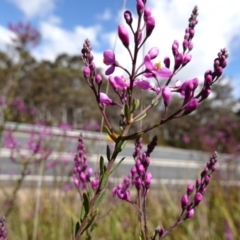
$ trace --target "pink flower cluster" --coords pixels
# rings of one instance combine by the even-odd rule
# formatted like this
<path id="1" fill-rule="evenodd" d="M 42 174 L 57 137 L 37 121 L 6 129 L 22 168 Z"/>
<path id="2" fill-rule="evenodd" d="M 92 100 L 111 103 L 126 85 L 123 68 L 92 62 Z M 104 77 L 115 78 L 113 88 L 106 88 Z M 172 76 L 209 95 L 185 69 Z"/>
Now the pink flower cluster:
<path id="1" fill-rule="evenodd" d="M 211 179 L 211 175 L 215 170 L 215 165 L 217 161 L 217 155 L 215 152 L 207 163 L 205 168 L 204 169 L 201 173 L 201 178 L 196 179 L 195 188 L 195 193 L 192 201 L 189 200 L 190 194 L 191 196 L 194 191 L 194 185 L 190 184 L 188 185 L 186 194 L 182 196 L 181 203 L 183 213 L 182 215 L 184 220 L 187 218 L 191 218 L 194 214 L 194 209 L 201 201 L 208 185 L 209 184 Z"/>
<path id="2" fill-rule="evenodd" d="M 94 190 L 98 188 L 99 184 L 99 178 L 97 177 L 90 179 L 93 173 L 93 170 L 88 165 L 87 157 L 85 153 L 86 151 L 82 135 L 80 135 L 79 139 L 78 146 L 77 150 L 78 152 L 75 157 L 74 162 L 74 167 L 72 177 L 73 177 L 74 185 L 75 185 L 77 189 L 85 189 L 88 185 L 89 182 Z"/>
<path id="3" fill-rule="evenodd" d="M 151 172 L 148 172 L 148 168 L 150 163 L 150 155 L 153 150 L 157 144 L 157 137 L 155 136 L 149 145 L 148 144 L 147 150 L 142 153 L 141 152 L 142 145 L 141 144 L 141 138 L 136 140 L 135 146 L 135 150 L 133 154 L 133 155 L 135 162 L 134 166 L 132 167 L 130 172 L 128 176 L 123 179 L 123 183 L 119 183 L 116 187 L 113 188 L 112 192 L 114 196 L 118 196 L 120 199 L 125 200 L 130 202 L 131 200 L 130 196 L 130 192 L 128 188 L 132 185 L 136 188 L 138 192 L 140 192 L 142 196 L 146 196 L 150 187 L 151 184 L 152 176 Z"/>
<path id="4" fill-rule="evenodd" d="M 28 47 L 29 45 L 33 47 L 37 45 L 39 43 L 40 39 L 40 34 L 36 29 L 32 27 L 30 23 L 23 24 L 25 23 L 22 22 L 20 22 L 16 24 L 9 23 L 9 28 L 16 36 L 17 37 L 13 39 L 13 42 L 17 44 L 17 47 L 24 48 Z"/>

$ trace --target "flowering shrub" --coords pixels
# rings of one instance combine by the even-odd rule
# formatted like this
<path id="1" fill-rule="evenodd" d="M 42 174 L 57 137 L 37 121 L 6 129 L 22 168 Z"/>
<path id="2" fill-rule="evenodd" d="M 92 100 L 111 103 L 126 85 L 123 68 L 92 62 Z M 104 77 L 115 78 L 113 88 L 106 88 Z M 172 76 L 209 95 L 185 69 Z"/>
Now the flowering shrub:
<path id="1" fill-rule="evenodd" d="M 140 137 L 145 133 L 164 124 L 169 121 L 189 114 L 195 111 L 201 102 L 207 98 L 211 92 L 211 86 L 218 80 L 227 64 L 226 59 L 228 56 L 226 49 L 221 49 L 214 61 L 213 66 L 213 70 L 207 70 L 204 75 L 204 82 L 202 88 L 197 92 L 199 85 L 199 79 L 194 77 L 182 82 L 174 80 L 175 75 L 190 62 L 192 57 L 190 53 L 193 48 L 193 40 L 195 33 L 195 28 L 197 24 L 198 8 L 194 7 L 189 20 L 188 26 L 185 30 L 185 34 L 181 44 L 182 48 L 181 50 L 178 40 L 174 40 L 172 47 L 172 52 L 174 59 L 172 65 L 168 56 L 163 59 L 163 66 L 159 63 L 152 61 L 157 58 L 159 53 L 159 48 L 153 46 L 144 57 L 139 66 L 137 65 L 140 50 L 151 35 L 155 27 L 155 20 L 150 8 L 146 6 L 146 0 L 136 0 L 136 8 L 138 16 L 136 29 L 132 27 L 133 20 L 131 11 L 126 11 L 123 13 L 126 24 L 129 28 L 134 40 L 133 43 L 130 42 L 129 30 L 123 25 L 118 25 L 118 36 L 123 46 L 129 54 L 132 64 L 130 69 L 126 68 L 122 63 L 120 63 L 112 50 L 107 50 L 103 52 L 104 63 L 108 67 L 105 72 L 105 76 L 109 76 L 108 80 L 112 90 L 116 93 L 117 100 L 114 100 L 105 93 L 101 91 L 101 86 L 103 77 L 97 70 L 90 41 L 86 40 L 83 46 L 81 58 L 85 65 L 83 72 L 85 78 L 94 95 L 105 122 L 105 129 L 115 144 L 113 151 L 112 153 L 107 145 L 107 162 L 105 163 L 104 159 L 101 155 L 99 167 L 100 173 L 98 186 L 94 189 L 90 188 L 83 192 L 83 204 L 79 221 L 76 223 L 75 234 L 75 239 L 79 239 L 85 231 L 88 231 L 93 224 L 95 220 L 97 213 L 96 209 L 106 194 L 106 186 L 110 176 L 121 163 L 124 159 L 115 164 L 117 156 L 123 149 L 128 140 L 136 140 L 136 148 L 133 156 L 135 160 L 135 164 L 132 168 L 129 176 L 124 178 L 123 183 L 118 185 L 113 189 L 112 193 L 119 198 L 132 204 L 138 209 L 140 228 L 141 230 L 139 234 L 140 239 L 162 239 L 168 235 L 173 228 L 194 215 L 194 209 L 201 201 L 207 186 L 210 181 L 210 177 L 216 167 L 217 157 L 215 153 L 210 159 L 201 174 L 201 178 L 196 180 L 195 189 L 195 193 L 192 200 L 189 199 L 194 190 L 194 186 L 190 184 L 187 188 L 187 192 L 181 199 L 182 212 L 180 216 L 174 224 L 166 230 L 158 226 L 151 234 L 147 223 L 147 215 L 146 198 L 151 184 L 152 174 L 147 170 L 150 163 L 150 155 L 157 143 L 157 139 L 155 136 L 149 145 L 147 151 L 140 153 L 141 147 Z M 152 123 L 147 127 L 143 127 L 138 131 L 132 133 L 131 128 L 136 122 L 141 120 L 147 116 L 149 109 L 157 105 L 162 97 L 164 108 L 163 116 L 159 116 L 159 121 Z M 150 90 L 155 92 L 155 96 L 150 104 L 143 109 L 138 109 L 141 104 L 139 99 L 134 98 L 134 92 L 136 87 L 146 91 Z M 119 109 L 120 114 L 119 125 L 118 129 L 114 128 L 105 111 L 105 107 L 115 107 Z M 177 94 L 183 99 L 181 107 L 169 115 L 168 109 L 171 104 L 171 98 L 173 94 Z M 134 185 L 137 191 L 137 204 L 132 198 L 129 190 L 130 184 Z M 122 69 L 123 76 L 113 75 L 116 68 Z M 90 177 L 85 178 L 85 173 L 82 181 L 86 186 L 86 178 L 90 182 Z M 154 79 L 155 83 L 151 82 L 150 79 Z M 131 43 L 134 47 L 130 48 Z M 80 176 L 83 175 L 81 171 Z"/>

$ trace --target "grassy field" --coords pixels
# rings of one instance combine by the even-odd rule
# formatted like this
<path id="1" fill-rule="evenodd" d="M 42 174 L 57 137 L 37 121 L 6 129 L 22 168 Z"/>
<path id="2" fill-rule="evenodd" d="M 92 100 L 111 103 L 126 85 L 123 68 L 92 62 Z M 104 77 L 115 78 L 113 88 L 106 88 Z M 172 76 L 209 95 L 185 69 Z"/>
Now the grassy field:
<path id="1" fill-rule="evenodd" d="M 11 212 L 7 218 L 8 240 L 27 240 L 33 239 L 33 232 L 35 231 L 38 240 L 60 240 L 71 239 L 71 218 L 75 219 L 79 216 L 81 204 L 81 200 L 78 193 L 74 190 L 66 191 L 59 190 L 58 188 L 42 188 L 38 213 L 37 229 L 34 230 L 34 221 L 36 221 L 36 188 L 33 187 L 29 188 L 24 188 L 19 191 Z M 222 187 L 215 181 L 210 183 L 203 200 L 196 209 L 194 217 L 185 221 L 173 231 L 167 238 L 173 240 L 202 239 L 227 240 L 240 239 L 240 195 L 239 188 L 235 187 Z M 100 206 L 98 215 L 93 233 L 84 236 L 80 239 L 97 239 L 101 240 L 114 239 L 118 240 L 127 239 L 138 239 L 139 229 L 138 217 L 136 209 L 128 203 L 113 198 L 109 190 L 109 195 Z M 160 226 L 166 229 L 177 219 L 181 211 L 180 201 L 181 197 L 185 192 L 184 188 L 173 187 L 169 191 L 163 184 L 150 193 L 148 197 L 148 226 L 150 231 L 154 232 L 155 227 Z M 3 213 L 6 206 L 6 198 L 1 193 L 1 208 L 0 213 Z"/>

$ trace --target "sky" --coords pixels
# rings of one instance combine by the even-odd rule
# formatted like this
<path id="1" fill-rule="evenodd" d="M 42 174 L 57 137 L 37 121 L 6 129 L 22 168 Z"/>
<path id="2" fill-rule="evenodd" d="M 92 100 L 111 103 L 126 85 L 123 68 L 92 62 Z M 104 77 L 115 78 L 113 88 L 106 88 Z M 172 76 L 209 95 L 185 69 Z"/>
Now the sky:
<path id="1" fill-rule="evenodd" d="M 83 42 L 87 38 L 92 42 L 95 64 L 105 70 L 106 66 L 103 63 L 103 50 L 112 49 L 115 51 L 117 60 L 128 69 L 131 63 L 128 53 L 117 38 L 117 28 L 119 24 L 125 24 L 122 16 L 123 8 L 132 12 L 135 23 L 137 18 L 135 7 L 137 0 L 42 0 L 0 0 L 0 7 L 1 11 L 0 18 L 0 49 L 6 51 L 6 46 L 11 44 L 11 33 L 8 29 L 8 23 L 29 22 L 41 32 L 41 43 L 31 51 L 35 58 L 39 60 L 43 59 L 54 60 L 57 55 L 61 53 L 66 53 L 74 55 L 80 54 Z M 194 6 L 197 5 L 199 9 L 199 22 L 195 30 L 195 36 L 193 40 L 194 45 L 191 62 L 175 78 L 182 81 L 192 78 L 197 77 L 201 80 L 206 70 L 212 69 L 213 61 L 221 48 L 226 48 L 229 53 L 228 65 L 224 73 L 225 77 L 233 87 L 235 97 L 240 97 L 240 5 L 237 0 L 213 0 L 209 1 L 197 0 L 148 0 L 147 4 L 152 10 L 152 14 L 155 18 L 156 22 L 156 26 L 153 33 L 147 42 L 142 54 L 147 53 L 151 47 L 157 47 L 161 50 L 157 60 L 162 61 L 166 55 L 171 57 L 171 46 L 174 40 L 178 40 L 181 44 L 188 23 L 188 19 Z"/>

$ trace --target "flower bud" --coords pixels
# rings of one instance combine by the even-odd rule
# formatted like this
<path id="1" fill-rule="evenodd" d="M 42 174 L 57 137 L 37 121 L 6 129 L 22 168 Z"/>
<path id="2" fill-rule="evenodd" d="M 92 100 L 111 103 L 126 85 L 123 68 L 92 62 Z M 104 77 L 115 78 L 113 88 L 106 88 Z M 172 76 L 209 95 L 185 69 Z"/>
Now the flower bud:
<path id="1" fill-rule="evenodd" d="M 211 86 L 213 81 L 212 76 L 212 74 L 205 74 L 204 83 L 205 85 L 210 86 Z"/>
<path id="2" fill-rule="evenodd" d="M 152 13 L 151 8 L 147 7 L 145 7 L 144 12 L 144 18 L 145 22 L 150 16 L 151 18 Z"/>
<path id="3" fill-rule="evenodd" d="M 194 190 L 194 185 L 193 184 L 189 184 L 187 187 L 187 195 L 191 195 Z"/>
<path id="4" fill-rule="evenodd" d="M 200 187 L 201 183 L 201 179 L 199 177 L 196 181 L 196 189 L 198 189 Z"/>
<path id="5" fill-rule="evenodd" d="M 177 40 L 175 40 L 172 45 L 172 52 L 175 58 L 176 56 L 179 52 L 178 50 L 179 46 L 179 44 Z"/>
<path id="6" fill-rule="evenodd" d="M 190 29 L 189 33 L 190 35 L 191 40 L 194 36 L 195 32 L 195 30 L 194 29 Z"/>
<path id="7" fill-rule="evenodd" d="M 140 188 L 142 184 L 142 182 L 140 178 L 138 177 L 136 177 L 135 182 L 135 186 L 137 189 L 141 189 Z"/>
<path id="8" fill-rule="evenodd" d="M 184 111 L 184 115 L 189 114 L 195 110 L 197 109 L 198 105 L 198 100 L 195 98 L 191 99 L 186 105 Z"/>
<path id="9" fill-rule="evenodd" d="M 206 88 L 202 91 L 201 96 L 201 101 L 207 98 L 211 93 L 211 89 L 210 88 Z"/>
<path id="10" fill-rule="evenodd" d="M 190 209 L 187 213 L 186 218 L 190 218 L 193 217 L 194 213 L 194 209 Z"/>
<path id="11" fill-rule="evenodd" d="M 80 174 L 80 178 L 82 182 L 85 182 L 86 180 L 86 176 L 84 172 L 81 172 Z"/>
<path id="12" fill-rule="evenodd" d="M 203 195 L 206 191 L 206 187 L 202 187 L 204 188 L 200 189 L 200 193 Z"/>
<path id="13" fill-rule="evenodd" d="M 99 99 L 100 103 L 101 103 L 106 106 L 112 105 L 113 104 L 113 100 L 108 97 L 105 93 L 100 93 L 99 95 Z"/>
<path id="14" fill-rule="evenodd" d="M 152 178 L 152 175 L 149 171 L 146 175 L 145 180 L 145 185 L 148 189 L 150 187 Z"/>
<path id="15" fill-rule="evenodd" d="M 183 43 L 182 44 L 184 52 L 185 52 L 188 47 L 189 42 L 187 41 L 189 40 L 184 39 Z"/>
<path id="16" fill-rule="evenodd" d="M 193 48 L 193 42 L 189 41 L 188 44 L 188 49 L 191 51 Z"/>
<path id="17" fill-rule="evenodd" d="M 93 188 L 94 190 L 98 188 L 99 184 L 99 180 L 97 179 L 95 179 L 91 181 L 92 190 Z"/>
<path id="18" fill-rule="evenodd" d="M 143 175 L 145 173 L 145 169 L 143 165 L 141 164 L 137 166 L 139 174 L 139 175 Z"/>
<path id="19" fill-rule="evenodd" d="M 129 36 L 127 31 L 123 25 L 119 25 L 118 28 L 118 35 L 124 46 L 127 48 L 129 47 Z"/>
<path id="20" fill-rule="evenodd" d="M 157 57 L 159 53 L 159 49 L 156 47 L 154 47 L 150 49 L 148 53 L 149 56 L 151 60 L 156 58 Z"/>
<path id="21" fill-rule="evenodd" d="M 89 67 L 85 67 L 83 71 L 84 75 L 85 78 L 89 78 L 90 76 L 90 74 L 91 72 Z"/>
<path id="22" fill-rule="evenodd" d="M 186 40 L 188 40 L 190 36 L 190 35 L 189 31 L 188 33 L 185 33 L 184 38 Z"/>
<path id="23" fill-rule="evenodd" d="M 206 176 L 209 170 L 208 167 L 205 167 L 201 174 L 201 176 L 202 178 Z"/>
<path id="24" fill-rule="evenodd" d="M 187 207 L 189 203 L 189 200 L 187 195 L 183 195 L 181 199 L 181 206 L 183 209 Z"/>
<path id="25" fill-rule="evenodd" d="M 146 36 L 147 38 L 151 35 L 153 30 L 155 27 L 155 19 L 153 17 L 149 17 L 146 22 Z"/>
<path id="26" fill-rule="evenodd" d="M 210 175 L 207 175 L 206 177 L 205 175 L 204 182 L 206 186 L 209 184 L 210 180 Z"/>
<path id="27" fill-rule="evenodd" d="M 213 173 L 216 169 L 216 165 L 215 164 L 211 166 L 211 169 Z"/>
<path id="28" fill-rule="evenodd" d="M 222 68 L 225 68 L 227 65 L 227 61 L 225 59 L 221 64 Z"/>
<path id="29" fill-rule="evenodd" d="M 194 197 L 194 201 L 195 205 L 198 205 L 201 201 L 203 197 L 201 193 L 197 192 L 195 196 Z"/>
<path id="30" fill-rule="evenodd" d="M 133 20 L 132 15 L 130 11 L 125 11 L 124 14 L 124 18 L 127 24 L 130 25 L 131 25 Z"/>
<path id="31" fill-rule="evenodd" d="M 223 72 L 223 68 L 219 66 L 215 69 L 215 71 L 217 75 L 217 76 L 221 76 L 222 72 Z"/>
<path id="32" fill-rule="evenodd" d="M 182 53 L 178 53 L 175 57 L 175 64 L 174 69 L 177 70 L 181 65 L 183 61 L 183 54 Z"/>
<path id="33" fill-rule="evenodd" d="M 184 66 L 191 61 L 192 56 L 190 55 L 192 54 L 188 54 L 184 56 L 183 59 L 182 63 Z"/>
<path id="34" fill-rule="evenodd" d="M 158 235 L 160 238 L 164 233 L 165 231 L 162 227 L 161 229 L 159 225 L 156 229 L 155 227 L 155 234 L 159 234 Z"/>
<path id="35" fill-rule="evenodd" d="M 87 171 L 87 176 L 90 177 L 92 175 L 93 171 L 92 167 L 91 169 L 90 167 Z"/>
<path id="36" fill-rule="evenodd" d="M 137 172 L 137 170 L 135 166 L 133 166 L 131 170 L 132 175 L 135 175 Z"/>
<path id="37" fill-rule="evenodd" d="M 170 58 L 169 57 L 165 57 L 163 63 L 164 61 L 164 64 L 166 68 L 170 68 Z"/>
<path id="38" fill-rule="evenodd" d="M 171 90 L 168 86 L 165 86 L 162 90 L 162 95 L 164 102 L 165 107 L 168 107 L 169 104 L 171 99 L 171 93 L 172 95 Z"/>
<path id="39" fill-rule="evenodd" d="M 144 6 L 145 8 L 144 2 L 141 0 L 137 0 L 137 5 L 136 6 L 138 15 L 142 15 L 142 14 L 144 10 Z"/>
<path id="40" fill-rule="evenodd" d="M 102 82 L 102 78 L 100 74 L 97 74 L 95 78 L 96 83 L 100 85 Z"/>

